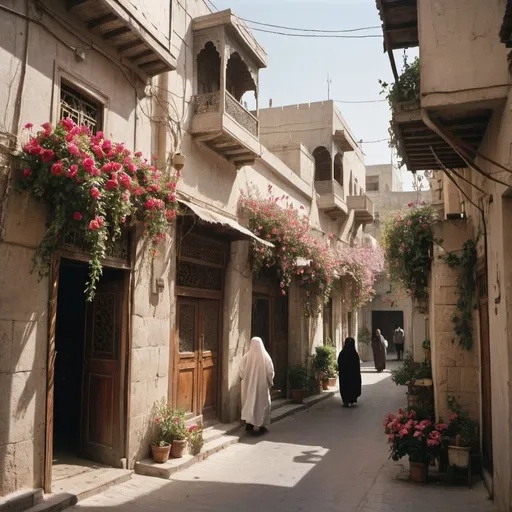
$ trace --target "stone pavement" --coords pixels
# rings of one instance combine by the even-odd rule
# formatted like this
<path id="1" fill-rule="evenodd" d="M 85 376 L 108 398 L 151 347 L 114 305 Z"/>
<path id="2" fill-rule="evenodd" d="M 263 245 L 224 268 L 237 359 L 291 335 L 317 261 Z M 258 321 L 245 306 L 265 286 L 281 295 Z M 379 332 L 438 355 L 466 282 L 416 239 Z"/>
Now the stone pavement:
<path id="1" fill-rule="evenodd" d="M 377 374 L 371 369 L 364 369 L 363 382 L 363 396 L 357 408 L 342 409 L 339 395 L 276 424 L 265 438 L 245 438 L 239 443 L 180 473 L 167 480 L 138 476 L 97 496 L 81 502 L 73 508 L 81 512 L 93 512 L 108 509 L 114 512 L 186 510 L 190 512 L 247 512 L 276 511 L 297 512 L 302 511 L 335 512 L 443 512 L 463 510 L 470 512 L 491 512 L 492 508 L 482 484 L 478 483 L 471 491 L 464 486 L 448 487 L 432 483 L 426 486 L 412 484 L 403 480 L 404 466 L 388 461 L 388 449 L 381 425 L 383 419 L 388 412 L 397 410 L 405 401 L 404 389 L 396 387 L 391 381 L 389 373 Z"/>

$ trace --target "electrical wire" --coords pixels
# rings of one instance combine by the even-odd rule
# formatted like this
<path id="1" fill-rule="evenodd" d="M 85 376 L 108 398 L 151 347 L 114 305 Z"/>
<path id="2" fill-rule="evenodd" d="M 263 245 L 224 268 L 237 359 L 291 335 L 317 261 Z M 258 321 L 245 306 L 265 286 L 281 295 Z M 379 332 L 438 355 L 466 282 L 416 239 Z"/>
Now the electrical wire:
<path id="1" fill-rule="evenodd" d="M 336 99 L 332 101 L 334 101 L 338 103 L 345 104 L 359 104 L 378 103 L 384 102 L 388 101 L 386 99 L 372 100 L 351 101 L 340 100 L 336 100 Z"/>
<path id="2" fill-rule="evenodd" d="M 291 37 L 314 38 L 328 38 L 351 39 L 359 39 L 374 38 L 378 38 L 382 39 L 383 35 L 370 35 L 372 34 L 364 35 L 345 35 L 313 34 L 298 34 L 288 33 L 251 27 L 250 28 L 251 31 L 255 31 L 285 36 Z"/>
<path id="3" fill-rule="evenodd" d="M 370 30 L 377 29 L 381 29 L 381 26 L 376 26 L 364 27 L 349 29 L 330 30 L 320 29 L 311 29 L 299 28 L 277 25 L 261 22 L 256 21 L 238 17 L 242 21 L 262 26 L 303 32 L 331 33 L 348 33 L 353 32 Z"/>

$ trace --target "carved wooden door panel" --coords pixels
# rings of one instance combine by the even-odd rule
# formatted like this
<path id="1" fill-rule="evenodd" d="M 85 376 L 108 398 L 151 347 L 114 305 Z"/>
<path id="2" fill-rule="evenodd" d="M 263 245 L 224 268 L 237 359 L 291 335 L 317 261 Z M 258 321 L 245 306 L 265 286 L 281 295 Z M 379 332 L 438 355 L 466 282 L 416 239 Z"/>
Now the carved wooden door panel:
<path id="1" fill-rule="evenodd" d="M 199 395 L 199 412 L 206 416 L 215 416 L 217 409 L 218 383 L 218 355 L 220 332 L 220 301 L 214 300 L 201 300 L 199 303 L 199 325 L 200 329 L 199 342 L 199 361 L 200 365 L 199 374 L 200 378 Z"/>
<path id="2" fill-rule="evenodd" d="M 123 298 L 124 284 L 122 278 L 106 282 L 102 279 L 98 284 L 94 300 L 87 305 L 86 318 L 86 330 L 83 387 L 81 445 L 81 455 L 86 458 L 115 467 L 120 467 L 122 446 L 120 385 L 121 363 L 121 342 L 123 319 Z"/>
<path id="3" fill-rule="evenodd" d="M 177 323 L 177 332 L 178 368 L 177 393 L 177 407 L 191 414 L 196 414 L 198 410 L 198 359 L 199 337 L 198 321 L 199 315 L 198 301 L 195 299 L 190 299 L 178 298 Z"/>

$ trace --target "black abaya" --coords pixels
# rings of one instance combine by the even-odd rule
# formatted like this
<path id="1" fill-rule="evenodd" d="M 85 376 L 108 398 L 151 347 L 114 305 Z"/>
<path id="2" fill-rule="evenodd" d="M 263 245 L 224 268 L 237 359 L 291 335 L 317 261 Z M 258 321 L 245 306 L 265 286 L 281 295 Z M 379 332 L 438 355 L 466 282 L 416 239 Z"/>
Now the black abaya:
<path id="1" fill-rule="evenodd" d="M 338 357 L 339 382 L 340 392 L 344 405 L 349 405 L 357 402 L 357 398 L 361 396 L 361 388 L 362 384 L 361 380 L 360 359 L 355 347 L 355 341 L 352 337 L 345 340 L 345 345 Z"/>

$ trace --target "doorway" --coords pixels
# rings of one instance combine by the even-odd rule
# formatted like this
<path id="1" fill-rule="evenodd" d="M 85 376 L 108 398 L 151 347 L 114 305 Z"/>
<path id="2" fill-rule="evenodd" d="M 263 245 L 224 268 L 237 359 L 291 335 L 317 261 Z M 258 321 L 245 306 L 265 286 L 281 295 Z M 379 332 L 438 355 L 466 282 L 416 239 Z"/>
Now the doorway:
<path id="1" fill-rule="evenodd" d="M 273 361 L 275 373 L 274 382 L 272 393 L 272 398 L 286 396 L 287 386 L 288 356 L 288 300 L 286 296 L 278 295 L 269 295 L 261 293 L 253 293 L 252 308 L 251 337 L 258 337 L 262 338 L 264 344 Z"/>
<path id="2" fill-rule="evenodd" d="M 485 261 L 483 260 L 478 263 L 477 277 L 479 317 L 480 329 L 481 355 L 481 393 L 482 415 L 482 462 L 484 471 L 492 478 L 493 472 L 492 433 L 492 405 L 490 351 L 489 322 L 487 272 Z"/>
<path id="3" fill-rule="evenodd" d="M 177 400 L 177 407 L 183 410 L 191 417 L 202 415 L 204 420 L 212 419 L 217 416 L 218 396 L 218 367 L 221 323 L 220 300 L 178 297 L 177 321 L 178 359 Z"/>
<path id="4" fill-rule="evenodd" d="M 105 268 L 96 288 L 95 299 L 91 302 L 86 302 L 84 292 L 89 270 L 87 263 L 62 259 L 59 269 L 55 335 L 55 359 L 53 399 L 53 453 L 46 454 L 53 457 L 53 463 L 74 458 L 85 459 L 113 467 L 121 467 L 124 443 L 124 415 L 125 407 L 123 379 L 124 375 L 125 347 L 123 341 L 126 336 L 125 326 L 126 318 L 124 309 L 125 287 L 125 273 L 121 270 Z"/>
<path id="5" fill-rule="evenodd" d="M 395 352 L 395 347 L 393 341 L 393 333 L 395 329 L 395 325 L 399 325 L 403 330 L 404 326 L 404 315 L 403 311 L 372 311 L 372 336 L 374 335 L 376 330 L 380 329 L 382 335 L 389 343 L 388 352 Z"/>

